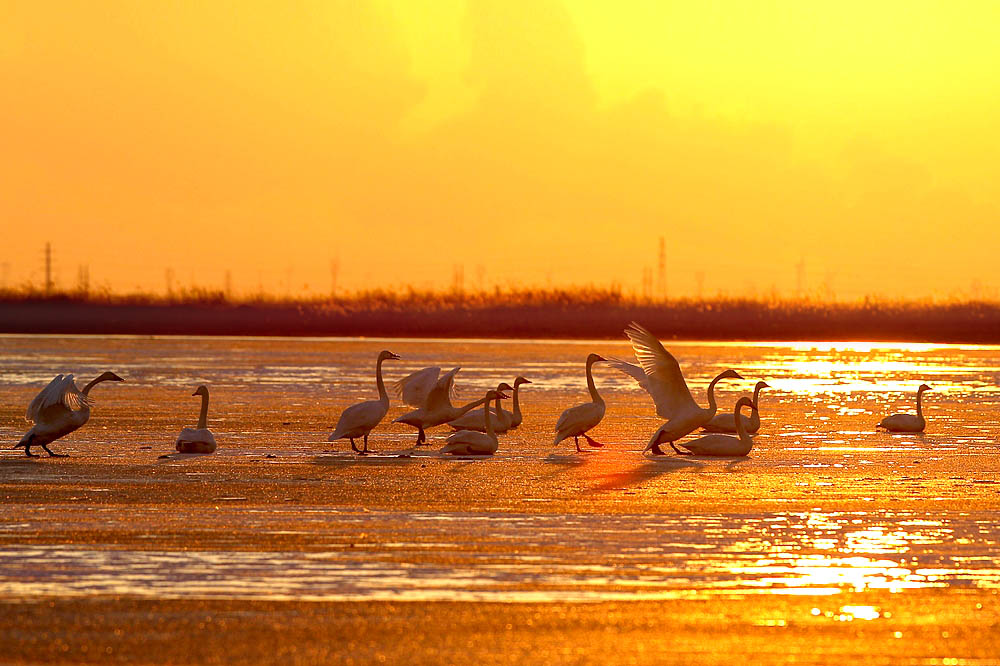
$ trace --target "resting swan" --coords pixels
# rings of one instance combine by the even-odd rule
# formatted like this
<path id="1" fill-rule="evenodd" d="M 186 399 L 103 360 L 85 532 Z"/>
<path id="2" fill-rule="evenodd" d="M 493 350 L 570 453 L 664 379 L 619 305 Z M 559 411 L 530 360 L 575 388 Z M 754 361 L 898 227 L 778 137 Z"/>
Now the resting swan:
<path id="1" fill-rule="evenodd" d="M 418 429 L 416 447 L 426 442 L 425 429 L 443 424 L 455 420 L 476 407 L 489 401 L 485 398 L 474 401 L 457 408 L 450 403 L 454 392 L 454 378 L 460 368 L 456 367 L 439 378 L 441 368 L 429 367 L 408 376 L 395 384 L 395 389 L 405 402 L 418 408 L 395 419 L 394 422 L 410 425 Z"/>
<path id="2" fill-rule="evenodd" d="M 352 449 L 356 452 L 364 454 L 369 452 L 368 445 L 368 437 L 371 431 L 380 423 L 387 413 L 390 405 L 382 374 L 382 365 L 385 360 L 400 360 L 399 356 L 387 350 L 382 350 L 377 358 L 376 367 L 376 381 L 379 398 L 375 400 L 362 402 L 346 408 L 341 414 L 333 433 L 328 437 L 328 441 L 334 441 L 344 438 L 349 438 Z M 363 437 L 363 449 L 358 449 L 354 440 L 359 437 Z"/>
<path id="3" fill-rule="evenodd" d="M 730 413 L 720 413 L 713 417 L 702 429 L 708 432 L 727 433 L 734 433 L 738 432 L 735 420 L 734 415 Z M 759 406 L 759 397 L 760 391 L 764 388 L 769 388 L 768 384 L 760 380 L 755 386 L 752 402 L 753 406 L 751 417 L 743 417 L 744 421 L 744 426 L 749 434 L 753 434 L 757 433 L 760 427 Z"/>
<path id="4" fill-rule="evenodd" d="M 918 388 L 916 406 L 917 415 L 899 413 L 886 417 L 876 425 L 876 429 L 881 428 L 891 432 L 923 432 L 926 426 L 926 421 L 922 413 L 922 395 L 924 391 L 931 390 L 931 387 L 925 384 L 921 384 Z"/>
<path id="5" fill-rule="evenodd" d="M 492 415 L 489 406 L 489 401 L 495 399 L 498 403 L 501 398 L 507 398 L 507 395 L 497 390 L 491 390 L 486 393 L 482 417 L 485 428 L 485 433 L 474 430 L 461 430 L 448 437 L 446 445 L 439 451 L 444 454 L 461 455 L 492 455 L 498 450 L 498 438 L 492 426 Z"/>
<path id="6" fill-rule="evenodd" d="M 562 413 L 555 426 L 556 432 L 553 445 L 557 444 L 568 437 L 573 437 L 575 442 L 577 451 L 582 452 L 578 440 L 581 435 L 591 447 L 602 447 L 603 445 L 589 437 L 586 433 L 600 423 L 604 416 L 606 407 L 605 402 L 598 393 L 593 379 L 592 368 L 594 363 L 607 361 L 603 357 L 592 353 L 586 358 L 586 375 L 588 388 L 592 401 L 569 408 Z"/>
<path id="7" fill-rule="evenodd" d="M 692 455 L 724 457 L 742 457 L 747 455 L 753 447 L 753 442 L 748 433 L 745 426 L 747 418 L 740 413 L 742 407 L 750 407 L 753 412 L 757 411 L 750 399 L 742 396 L 736 403 L 733 414 L 733 422 L 737 424 L 738 437 L 733 437 L 729 435 L 716 434 L 706 435 L 687 442 L 679 442 L 679 445 L 687 449 Z"/>
<path id="8" fill-rule="evenodd" d="M 470 430 L 482 433 L 486 432 L 484 416 L 485 412 L 490 410 L 487 402 L 484 411 L 474 410 L 447 424 L 456 431 L 465 430 Z M 492 422 L 494 432 L 501 434 L 510 428 L 512 419 L 509 412 L 502 409 L 500 404 L 501 398 L 498 394 L 494 399 L 496 403 Z M 501 382 L 494 391 L 499 394 L 503 394 L 508 391 L 515 391 L 512 387 L 505 382 Z"/>
<path id="9" fill-rule="evenodd" d="M 72 374 L 56 376 L 32 401 L 26 411 L 25 419 L 35 424 L 13 448 L 25 447 L 26 457 L 39 457 L 29 451 L 32 446 L 40 446 L 52 457 L 67 457 L 67 454 L 55 454 L 46 445 L 84 425 L 90 419 L 90 411 L 94 401 L 88 396 L 91 389 L 99 383 L 106 381 L 125 381 L 113 372 L 104 372 L 85 386 L 82 392 L 77 387 Z"/>
<path id="10" fill-rule="evenodd" d="M 209 392 L 206 386 L 200 385 L 192 395 L 202 397 L 201 411 L 196 428 L 183 428 L 176 442 L 176 450 L 182 453 L 212 453 L 217 449 L 215 438 L 207 426 L 207 417 L 209 402 Z"/>

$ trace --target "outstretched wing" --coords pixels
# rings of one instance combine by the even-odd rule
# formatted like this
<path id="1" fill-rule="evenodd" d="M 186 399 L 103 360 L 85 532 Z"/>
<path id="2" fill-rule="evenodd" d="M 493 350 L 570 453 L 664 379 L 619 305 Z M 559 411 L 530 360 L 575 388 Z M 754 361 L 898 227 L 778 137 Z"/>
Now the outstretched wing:
<path id="1" fill-rule="evenodd" d="M 663 346 L 652 333 L 637 323 L 633 321 L 625 330 L 625 334 L 631 341 L 635 355 L 645 376 L 645 381 L 637 379 L 653 398 L 658 416 L 669 420 L 681 413 L 699 409 L 686 384 L 677 361 Z M 634 365 L 624 363 L 612 363 L 615 367 L 635 377 Z"/>
<path id="2" fill-rule="evenodd" d="M 92 400 L 77 388 L 72 374 L 65 375 L 59 374 L 32 400 L 26 411 L 25 419 L 30 422 L 37 422 L 42 412 L 54 406 L 60 406 L 71 411 L 76 411 L 93 404 Z"/>
<path id="3" fill-rule="evenodd" d="M 451 406 L 451 400 L 455 397 L 456 393 L 454 382 L 455 376 L 461 367 L 456 367 L 443 375 L 438 379 L 433 389 L 427 397 L 425 405 L 428 409 L 432 409 Z"/>
<path id="4" fill-rule="evenodd" d="M 394 393 L 402 399 L 405 403 L 418 408 L 424 407 L 430 394 L 435 389 L 441 371 L 441 367 L 427 367 L 399 380 L 393 384 Z"/>

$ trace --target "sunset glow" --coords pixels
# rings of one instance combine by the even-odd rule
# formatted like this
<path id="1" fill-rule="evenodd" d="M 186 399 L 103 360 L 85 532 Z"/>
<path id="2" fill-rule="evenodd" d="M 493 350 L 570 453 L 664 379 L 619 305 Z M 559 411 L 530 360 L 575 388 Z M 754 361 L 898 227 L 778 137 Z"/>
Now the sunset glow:
<path id="1" fill-rule="evenodd" d="M 376 287 L 448 287 L 460 266 L 466 286 L 619 284 L 638 290 L 644 270 L 656 271 L 659 237 L 665 240 L 667 294 L 710 294 L 926 297 L 993 296 L 1000 272 L 993 255 L 1000 236 L 995 159 L 1000 150 L 997 29 L 1000 7 L 988 2 L 693 3 L 687 2 L 395 2 L 212 3 L 13 2 L 0 7 L 0 81 L 9 101 L 0 106 L 5 158 L 0 163 L 0 212 L 7 234 L 0 260 L 6 285 L 42 281 L 42 247 L 52 242 L 57 282 L 72 286 L 79 266 L 89 266 L 91 281 L 120 290 L 163 290 L 168 268 L 178 283 L 220 287 L 228 271 L 235 289 L 296 293 Z"/>

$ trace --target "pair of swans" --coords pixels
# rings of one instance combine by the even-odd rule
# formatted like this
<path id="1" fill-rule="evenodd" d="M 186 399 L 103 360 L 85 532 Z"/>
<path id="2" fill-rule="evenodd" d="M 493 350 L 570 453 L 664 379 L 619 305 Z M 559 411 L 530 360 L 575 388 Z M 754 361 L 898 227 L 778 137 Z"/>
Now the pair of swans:
<path id="1" fill-rule="evenodd" d="M 717 404 L 714 392 L 716 384 L 725 379 L 743 379 L 736 371 L 729 369 L 721 373 L 712 380 L 707 390 L 709 407 L 705 410 L 695 402 L 681 372 L 679 364 L 652 333 L 637 323 L 633 322 L 624 330 L 631 343 L 639 366 L 619 360 L 610 361 L 612 365 L 637 381 L 653 398 L 657 415 L 667 420 L 653 435 L 645 449 L 656 455 L 664 455 L 661 445 L 667 442 L 676 452 L 682 453 L 673 443 L 704 426 L 719 428 L 728 427 L 728 419 L 711 425 L 717 412 Z M 737 409 L 733 418 L 733 427 L 740 426 Z"/>
<path id="2" fill-rule="evenodd" d="M 27 457 L 39 457 L 30 450 L 32 446 L 40 446 L 51 457 L 67 457 L 67 454 L 56 454 L 48 448 L 48 444 L 78 429 L 88 422 L 94 402 L 89 393 L 97 384 L 107 381 L 123 382 L 125 380 L 112 372 L 105 372 L 86 385 L 82 391 L 77 386 L 72 374 L 58 375 L 32 400 L 27 409 L 25 419 L 34 425 L 13 448 L 23 447 Z"/>
<path id="3" fill-rule="evenodd" d="M 405 403 L 417 408 L 395 419 L 394 422 L 407 424 L 418 429 L 415 447 L 426 443 L 426 429 L 454 421 L 477 407 L 488 403 L 495 398 L 485 397 L 457 407 L 452 405 L 451 401 L 455 396 L 454 379 L 460 368 L 457 367 L 442 375 L 440 367 L 428 367 L 399 380 L 393 387 Z"/>
<path id="4" fill-rule="evenodd" d="M 492 455 L 498 450 L 499 440 L 493 426 L 494 416 L 491 412 L 489 402 L 495 400 L 497 414 L 501 413 L 500 400 L 510 396 L 498 389 L 486 392 L 482 413 L 483 432 L 473 429 L 461 429 L 449 436 L 445 446 L 439 451 L 444 454 L 461 455 L 474 455 L 483 456 Z"/>
<path id="5" fill-rule="evenodd" d="M 882 428 L 890 432 L 910 433 L 923 432 L 926 426 L 926 421 L 922 412 L 922 396 L 925 391 L 932 390 L 927 384 L 921 384 L 918 388 L 917 392 L 916 407 L 917 415 L 899 413 L 886 417 L 876 425 L 876 429 Z"/>
<path id="6" fill-rule="evenodd" d="M 496 391 L 502 393 L 510 390 L 512 399 L 512 410 L 502 409 L 499 396 L 495 398 L 495 408 L 492 415 L 492 426 L 495 433 L 502 434 L 519 427 L 523 421 L 523 415 L 521 411 L 519 399 L 519 390 L 521 385 L 533 383 L 521 375 L 515 379 L 512 387 L 504 382 L 497 386 Z M 490 410 L 488 401 L 482 412 L 474 410 L 447 424 L 456 431 L 463 430 L 477 431 L 482 433 L 486 432 L 485 413 Z"/>

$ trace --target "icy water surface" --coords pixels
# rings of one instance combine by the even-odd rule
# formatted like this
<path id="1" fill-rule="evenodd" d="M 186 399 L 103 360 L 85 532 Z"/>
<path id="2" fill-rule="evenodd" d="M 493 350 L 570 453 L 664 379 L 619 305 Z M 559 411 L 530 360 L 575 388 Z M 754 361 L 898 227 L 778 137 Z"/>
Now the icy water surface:
<path id="1" fill-rule="evenodd" d="M 751 344 L 671 343 L 699 403 L 712 376 L 731 366 L 747 379 L 720 384 L 720 404 L 727 409 L 760 378 L 772 386 L 761 395 L 762 428 L 750 457 L 736 461 L 678 458 L 652 460 L 639 453 L 659 422 L 646 395 L 625 376 L 605 366 L 595 366 L 596 383 L 608 402 L 607 417 L 592 433 L 606 448 L 577 455 L 568 441 L 553 449 L 551 428 L 562 409 L 587 399 L 582 361 L 590 351 L 629 359 L 629 346 L 613 342 L 0 337 L 1 436 L 13 444 L 24 431 L 23 408 L 56 372 L 75 372 L 81 384 L 105 369 L 115 370 L 128 382 L 98 386 L 92 422 L 53 447 L 74 457 L 26 463 L 15 450 L 0 457 L 3 486 L 23 499 L 7 504 L 0 519 L 0 599 L 109 596 L 197 599 L 573 602 L 647 600 L 766 594 L 827 596 L 847 591 L 976 590 L 992 595 L 1000 586 L 1000 532 L 994 519 L 1000 499 L 1000 466 L 997 462 L 1000 349 L 991 347 L 849 343 Z M 434 454 L 448 430 L 432 430 L 430 448 L 410 452 L 414 431 L 388 421 L 405 410 L 397 401 L 371 442 L 379 455 L 357 460 L 344 443 L 325 442 L 342 407 L 374 396 L 373 359 L 385 347 L 404 357 L 384 365 L 388 382 L 427 365 L 458 366 L 459 402 L 475 400 L 488 388 L 521 374 L 533 381 L 522 392 L 526 423 L 502 440 L 500 453 L 489 461 L 445 460 Z M 212 389 L 211 425 L 221 449 L 209 458 L 166 458 L 177 430 L 196 421 L 199 401 L 189 395 L 202 382 Z M 873 425 L 889 412 L 912 411 L 915 388 L 924 381 L 934 388 L 926 397 L 927 434 L 901 436 L 875 433 Z M 186 505 L 187 488 L 208 494 Z M 857 605 L 859 620 L 880 613 Z"/>

